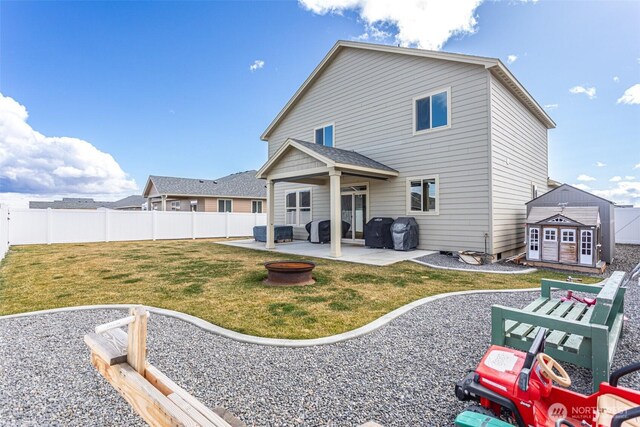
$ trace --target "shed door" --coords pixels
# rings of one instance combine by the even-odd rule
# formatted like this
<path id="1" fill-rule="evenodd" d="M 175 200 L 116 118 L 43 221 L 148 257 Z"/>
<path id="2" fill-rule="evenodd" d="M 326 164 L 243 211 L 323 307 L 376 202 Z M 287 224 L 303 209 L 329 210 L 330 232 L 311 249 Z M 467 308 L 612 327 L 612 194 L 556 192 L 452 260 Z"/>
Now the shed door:
<path id="1" fill-rule="evenodd" d="M 558 261 L 558 243 L 557 228 L 543 228 L 542 260 L 549 261 Z"/>
<path id="2" fill-rule="evenodd" d="M 529 252 L 528 255 L 528 259 L 533 260 L 540 260 L 540 251 L 539 247 L 540 241 L 540 235 L 539 237 L 540 229 L 538 228 L 533 228 L 533 227 L 529 229 L 529 243 L 528 248 Z"/>
<path id="3" fill-rule="evenodd" d="M 560 234 L 560 261 L 562 262 L 577 263 L 577 253 L 576 230 L 574 229 L 561 229 Z"/>
<path id="4" fill-rule="evenodd" d="M 593 265 L 593 232 L 590 230 L 582 230 L 580 233 L 580 264 Z"/>

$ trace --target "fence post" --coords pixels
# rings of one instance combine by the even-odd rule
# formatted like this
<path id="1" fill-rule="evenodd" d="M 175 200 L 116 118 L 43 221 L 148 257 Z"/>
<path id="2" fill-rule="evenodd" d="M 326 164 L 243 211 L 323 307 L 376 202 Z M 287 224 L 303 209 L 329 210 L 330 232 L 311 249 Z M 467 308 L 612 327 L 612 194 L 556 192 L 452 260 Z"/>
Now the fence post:
<path id="1" fill-rule="evenodd" d="M 225 212 L 225 237 L 228 238 L 230 237 L 230 230 L 229 221 L 230 215 L 229 217 L 229 212 Z"/>
<path id="2" fill-rule="evenodd" d="M 105 212 L 104 219 L 104 227 L 105 237 L 104 241 L 109 243 L 109 209 L 105 209 L 104 212 Z"/>
<path id="3" fill-rule="evenodd" d="M 47 213 L 46 220 L 47 224 L 46 231 L 46 242 L 47 244 L 51 244 L 52 224 L 51 212 L 51 208 L 47 208 Z"/>
<path id="4" fill-rule="evenodd" d="M 195 211 L 191 211 L 191 229 L 192 239 L 195 239 L 196 237 L 196 218 Z"/>
<path id="5" fill-rule="evenodd" d="M 156 212 L 157 211 L 153 210 L 151 212 L 152 231 L 152 240 L 155 241 L 156 239 L 156 227 L 157 229 L 156 221 Z"/>

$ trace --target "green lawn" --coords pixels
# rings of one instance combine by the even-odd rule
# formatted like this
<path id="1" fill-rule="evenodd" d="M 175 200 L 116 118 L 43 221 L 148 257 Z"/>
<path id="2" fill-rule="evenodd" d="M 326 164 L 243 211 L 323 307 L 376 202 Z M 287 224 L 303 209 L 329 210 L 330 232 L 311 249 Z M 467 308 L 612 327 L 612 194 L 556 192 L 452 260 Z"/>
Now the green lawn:
<path id="1" fill-rule="evenodd" d="M 252 335 L 285 338 L 315 338 L 339 333 L 359 327 L 402 305 L 429 295 L 458 290 L 524 288 L 539 286 L 541 278 L 565 279 L 567 274 L 544 272 L 522 275 L 483 274 L 430 269 L 411 262 L 403 262 L 391 266 L 379 267 L 320 259 L 313 259 L 317 264 L 314 274 L 318 284 L 307 287 L 273 288 L 263 286 L 261 281 L 267 276 L 262 263 L 269 260 L 284 259 L 302 259 L 291 256 L 219 245 L 210 240 L 181 240 L 177 241 L 121 242 L 81 244 L 14 246 L 0 266 L 0 315 L 68 306 L 117 303 L 137 303 L 185 312 L 226 328 Z"/>

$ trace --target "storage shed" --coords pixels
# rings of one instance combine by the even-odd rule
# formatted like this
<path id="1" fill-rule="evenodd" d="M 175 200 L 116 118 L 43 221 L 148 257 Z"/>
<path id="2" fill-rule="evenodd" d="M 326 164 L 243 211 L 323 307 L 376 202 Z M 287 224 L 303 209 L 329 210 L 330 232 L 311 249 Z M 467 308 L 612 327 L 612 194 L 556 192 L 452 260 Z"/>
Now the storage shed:
<path id="1" fill-rule="evenodd" d="M 615 256 L 615 210 L 614 203 L 605 199 L 566 184 L 562 185 L 526 203 L 528 217 L 533 207 L 559 207 L 561 204 L 567 207 L 598 207 L 601 224 L 601 231 L 602 235 L 601 244 L 601 259 L 607 263 L 611 263 Z"/>
<path id="2" fill-rule="evenodd" d="M 570 207 L 559 206 L 555 207 L 532 207 L 526 220 L 528 242 L 527 247 L 527 261 L 535 265 L 545 264 L 557 268 L 561 265 L 592 268 L 602 270 L 606 264 L 601 259 L 601 225 L 598 207 Z"/>

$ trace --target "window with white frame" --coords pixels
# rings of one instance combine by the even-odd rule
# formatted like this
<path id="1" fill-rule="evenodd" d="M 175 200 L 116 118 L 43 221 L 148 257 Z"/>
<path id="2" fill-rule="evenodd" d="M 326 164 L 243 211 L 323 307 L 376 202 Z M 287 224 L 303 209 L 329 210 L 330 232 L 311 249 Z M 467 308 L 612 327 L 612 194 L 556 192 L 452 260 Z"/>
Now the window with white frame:
<path id="1" fill-rule="evenodd" d="M 564 243 L 575 243 L 575 230 L 567 229 L 563 229 L 561 232 L 561 241 Z"/>
<path id="2" fill-rule="evenodd" d="M 314 141 L 316 144 L 323 145 L 330 147 L 334 146 L 334 124 L 329 124 L 322 127 L 314 128 Z"/>
<path id="3" fill-rule="evenodd" d="M 430 130 L 447 128 L 451 126 L 450 97 L 450 88 L 446 88 L 413 98 L 414 134 L 425 132 Z"/>
<path id="4" fill-rule="evenodd" d="M 544 232 L 544 240 L 547 241 L 553 241 L 553 242 L 557 241 L 557 230 L 553 228 L 554 229 L 545 229 Z"/>
<path id="5" fill-rule="evenodd" d="M 288 191 L 285 196 L 285 207 L 286 211 L 285 216 L 285 221 L 287 225 L 291 225 L 302 226 L 310 222 L 312 217 L 311 212 L 311 189 L 304 189 L 300 190 Z"/>
<path id="6" fill-rule="evenodd" d="M 180 202 L 181 201 L 172 201 L 171 204 L 171 210 L 174 211 L 179 211 L 181 209 Z"/>
<path id="7" fill-rule="evenodd" d="M 252 203 L 252 213 L 262 213 L 263 211 L 263 204 L 262 200 L 253 200 Z"/>
<path id="8" fill-rule="evenodd" d="M 439 208 L 439 177 L 436 175 L 432 176 L 407 178 L 407 214 L 438 214 Z"/>
<path id="9" fill-rule="evenodd" d="M 218 212 L 232 212 L 232 200 L 228 199 L 218 199 Z"/>

